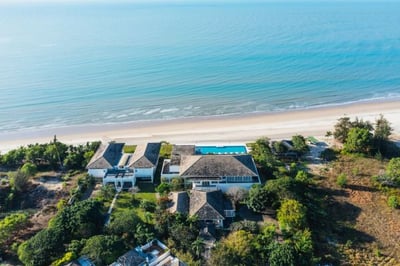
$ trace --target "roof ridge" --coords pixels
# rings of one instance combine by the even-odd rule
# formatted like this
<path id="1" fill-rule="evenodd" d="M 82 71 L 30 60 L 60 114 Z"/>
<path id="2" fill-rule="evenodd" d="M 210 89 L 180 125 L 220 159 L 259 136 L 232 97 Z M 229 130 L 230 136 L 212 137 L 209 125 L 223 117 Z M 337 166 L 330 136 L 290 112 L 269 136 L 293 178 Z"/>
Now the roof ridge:
<path id="1" fill-rule="evenodd" d="M 252 160 L 253 160 L 252 156 L 247 154 L 243 154 L 245 155 L 233 155 L 232 157 L 239 162 L 241 163 L 239 164 L 243 165 L 241 166 L 249 170 L 256 176 L 257 176 L 259 175 L 255 172 L 241 161 L 242 160 L 237 159 L 240 157 L 245 158 L 243 157 L 248 157 Z"/>

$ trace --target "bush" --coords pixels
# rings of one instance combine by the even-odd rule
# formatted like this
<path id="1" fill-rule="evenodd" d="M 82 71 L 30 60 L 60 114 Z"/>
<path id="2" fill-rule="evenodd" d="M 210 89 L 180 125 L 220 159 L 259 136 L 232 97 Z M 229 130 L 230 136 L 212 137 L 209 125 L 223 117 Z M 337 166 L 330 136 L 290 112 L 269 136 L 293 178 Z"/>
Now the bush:
<path id="1" fill-rule="evenodd" d="M 257 222 L 254 221 L 244 220 L 243 221 L 235 222 L 230 225 L 231 232 L 232 231 L 237 231 L 242 230 L 253 233 L 258 233 L 259 229 Z"/>
<path id="2" fill-rule="evenodd" d="M 174 191 L 182 191 L 184 188 L 184 179 L 180 177 L 174 177 L 176 178 L 172 178 L 171 183 L 171 190 Z"/>
<path id="3" fill-rule="evenodd" d="M 162 195 L 164 195 L 168 194 L 171 190 L 171 185 L 167 183 L 161 183 L 158 187 L 157 185 L 156 191 Z"/>
<path id="4" fill-rule="evenodd" d="M 26 175 L 29 176 L 33 176 L 37 173 L 37 169 L 36 165 L 28 162 L 24 164 L 21 168 L 21 172 Z"/>
<path id="5" fill-rule="evenodd" d="M 155 205 L 154 203 L 148 200 L 144 199 L 142 199 L 140 203 L 139 207 L 148 212 L 152 212 L 154 211 L 156 206 Z"/>
<path id="6" fill-rule="evenodd" d="M 343 188 L 344 187 L 347 185 L 347 178 L 346 174 L 343 173 L 341 174 L 337 177 L 336 184 L 341 187 Z"/>
<path id="7" fill-rule="evenodd" d="M 391 196 L 389 196 L 387 203 L 389 204 L 387 205 L 393 209 L 396 209 L 400 207 L 400 202 L 398 197 L 393 195 Z"/>
<path id="8" fill-rule="evenodd" d="M 29 182 L 29 176 L 21 171 L 19 170 L 16 172 L 9 172 L 8 175 L 10 182 L 11 186 L 17 191 L 19 192 L 23 192 L 26 189 Z"/>

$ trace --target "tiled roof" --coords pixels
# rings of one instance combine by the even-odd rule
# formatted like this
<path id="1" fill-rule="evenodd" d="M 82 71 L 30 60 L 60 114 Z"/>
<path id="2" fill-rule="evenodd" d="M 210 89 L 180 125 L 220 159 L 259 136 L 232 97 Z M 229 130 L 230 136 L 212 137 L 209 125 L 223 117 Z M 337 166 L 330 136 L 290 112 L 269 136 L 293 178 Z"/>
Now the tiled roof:
<path id="1" fill-rule="evenodd" d="M 194 155 L 183 157 L 181 163 L 180 176 L 184 178 L 218 178 L 223 177 L 254 176 L 258 176 L 257 172 L 256 167 L 252 158 L 251 155 Z"/>
<path id="2" fill-rule="evenodd" d="M 172 200 L 173 204 L 169 209 L 170 212 L 175 213 L 175 212 L 187 214 L 189 213 L 189 196 L 187 192 L 185 191 L 181 191 L 183 192 L 172 192 L 170 199 Z"/>
<path id="3" fill-rule="evenodd" d="M 222 193 L 220 190 L 214 191 L 204 191 L 192 190 L 190 196 L 190 202 L 189 213 L 191 216 L 196 214 L 199 220 L 219 220 L 224 219 L 224 211 L 223 207 L 224 201 Z"/>
<path id="4" fill-rule="evenodd" d="M 128 163 L 129 168 L 130 167 L 141 168 L 149 168 L 154 167 L 157 165 L 161 146 L 161 143 L 148 143 L 144 145 L 138 145 L 134 153 L 131 157 Z"/>
<path id="5" fill-rule="evenodd" d="M 88 169 L 107 169 L 111 168 L 117 164 L 122 155 L 122 151 L 123 149 L 124 143 L 117 143 L 111 142 L 107 144 L 102 143 L 94 155 L 91 159 L 87 166 Z"/>

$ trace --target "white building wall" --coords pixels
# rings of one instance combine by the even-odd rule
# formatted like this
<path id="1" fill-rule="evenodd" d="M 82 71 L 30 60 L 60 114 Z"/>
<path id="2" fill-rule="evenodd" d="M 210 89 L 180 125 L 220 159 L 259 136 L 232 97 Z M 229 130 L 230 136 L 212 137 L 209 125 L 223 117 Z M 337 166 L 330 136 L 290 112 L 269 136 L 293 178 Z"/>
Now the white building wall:
<path id="1" fill-rule="evenodd" d="M 88 174 L 94 177 L 98 178 L 102 178 L 106 175 L 107 171 L 107 169 L 88 169 Z"/>
<path id="2" fill-rule="evenodd" d="M 180 170 L 180 166 L 178 165 L 170 165 L 169 168 L 169 172 L 174 173 L 179 173 Z"/>
<path id="3" fill-rule="evenodd" d="M 149 177 L 153 178 L 154 172 L 154 168 L 135 168 L 134 171 L 135 176 L 138 177 Z"/>

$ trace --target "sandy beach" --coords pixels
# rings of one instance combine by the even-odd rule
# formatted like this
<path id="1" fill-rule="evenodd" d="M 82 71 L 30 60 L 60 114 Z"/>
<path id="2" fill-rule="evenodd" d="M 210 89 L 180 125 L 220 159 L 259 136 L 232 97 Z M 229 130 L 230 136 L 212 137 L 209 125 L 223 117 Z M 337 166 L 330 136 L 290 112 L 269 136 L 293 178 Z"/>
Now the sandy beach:
<path id="1" fill-rule="evenodd" d="M 390 121 L 394 131 L 393 137 L 398 139 L 400 135 L 400 101 L 392 102 L 373 102 L 322 108 L 274 113 L 267 113 L 249 114 L 238 116 L 223 116 L 181 119 L 164 121 L 136 122 L 121 124 L 114 124 L 83 126 L 76 126 L 6 133 L 0 133 L 0 151 L 4 153 L 9 150 L 26 144 L 49 142 L 55 134 L 60 141 L 71 144 L 78 144 L 96 140 L 109 141 L 114 140 L 133 144 L 137 144 L 152 141 L 167 141 L 173 143 L 242 143 L 254 140 L 260 137 L 265 136 L 273 139 L 286 138 L 296 134 L 301 134 L 305 136 L 311 136 L 323 137 L 327 131 L 332 129 L 337 119 L 345 115 L 353 118 L 357 117 L 373 122 L 381 113 Z"/>

